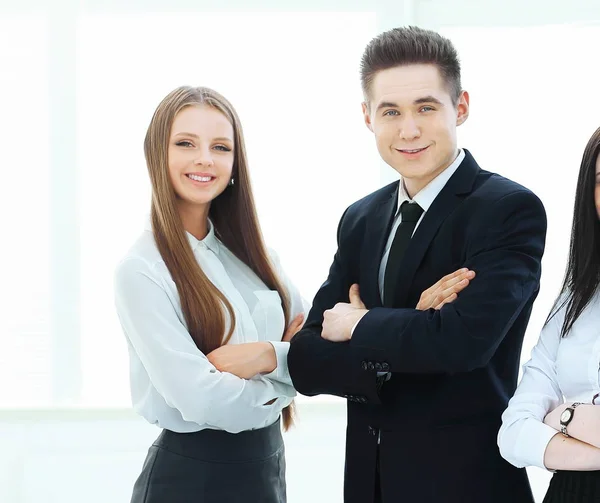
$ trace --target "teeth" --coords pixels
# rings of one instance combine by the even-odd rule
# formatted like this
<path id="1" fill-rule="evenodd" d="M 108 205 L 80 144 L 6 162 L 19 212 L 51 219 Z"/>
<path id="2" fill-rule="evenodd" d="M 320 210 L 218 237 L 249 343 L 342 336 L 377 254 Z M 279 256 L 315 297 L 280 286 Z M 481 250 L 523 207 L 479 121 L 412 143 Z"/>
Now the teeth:
<path id="1" fill-rule="evenodd" d="M 210 176 L 206 177 L 201 177 L 196 175 L 190 174 L 188 175 L 187 175 L 190 179 L 201 182 L 207 182 L 211 180 L 211 178 Z"/>
<path id="2" fill-rule="evenodd" d="M 415 153 L 423 150 L 425 149 L 416 149 L 414 150 L 403 150 L 404 152 L 411 153 Z"/>

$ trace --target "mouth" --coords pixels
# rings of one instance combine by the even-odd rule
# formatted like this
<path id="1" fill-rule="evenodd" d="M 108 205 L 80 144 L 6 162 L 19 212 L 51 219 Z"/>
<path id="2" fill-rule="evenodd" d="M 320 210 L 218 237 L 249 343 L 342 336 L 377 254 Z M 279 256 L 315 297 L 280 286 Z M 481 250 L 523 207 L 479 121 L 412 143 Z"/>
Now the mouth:
<path id="1" fill-rule="evenodd" d="M 189 179 L 199 184 L 206 184 L 211 182 L 217 178 L 215 176 L 209 175 L 186 174 L 185 176 Z"/>
<path id="2" fill-rule="evenodd" d="M 426 151 L 429 147 L 428 145 L 427 147 L 414 149 L 394 149 L 398 152 L 407 156 L 417 156 L 422 153 Z"/>

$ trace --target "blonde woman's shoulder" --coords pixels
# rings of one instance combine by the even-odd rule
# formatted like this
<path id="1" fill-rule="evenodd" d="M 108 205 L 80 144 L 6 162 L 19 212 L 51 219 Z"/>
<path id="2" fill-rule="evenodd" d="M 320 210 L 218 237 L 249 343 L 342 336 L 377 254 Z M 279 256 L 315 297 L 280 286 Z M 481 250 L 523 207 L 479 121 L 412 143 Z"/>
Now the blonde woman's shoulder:
<path id="1" fill-rule="evenodd" d="M 156 245 L 152 231 L 146 228 L 131 245 L 118 263 L 116 268 L 117 272 L 134 264 L 142 265 L 142 263 L 149 269 L 153 269 L 159 264 L 164 262 Z"/>

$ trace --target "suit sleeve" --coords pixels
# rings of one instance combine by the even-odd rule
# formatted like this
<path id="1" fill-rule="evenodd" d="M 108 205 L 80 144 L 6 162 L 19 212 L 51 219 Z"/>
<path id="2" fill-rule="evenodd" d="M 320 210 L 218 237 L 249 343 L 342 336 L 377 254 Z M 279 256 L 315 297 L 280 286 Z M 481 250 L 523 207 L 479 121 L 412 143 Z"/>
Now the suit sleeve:
<path id="1" fill-rule="evenodd" d="M 541 201 L 530 191 L 519 191 L 506 195 L 491 205 L 483 219 L 484 224 L 468 238 L 466 260 L 463 266 L 474 270 L 477 276 L 453 303 L 444 305 L 440 310 L 419 311 L 414 309 L 374 308 L 363 317 L 356 327 L 350 345 L 361 353 L 364 358 L 388 362 L 391 372 L 420 373 L 450 373 L 467 372 L 486 365 L 523 309 L 537 294 L 541 272 L 541 261 L 544 249 L 546 228 L 546 215 Z"/>
<path id="2" fill-rule="evenodd" d="M 324 311 L 333 308 L 337 302 L 349 302 L 349 289 L 351 284 L 347 254 L 344 245 L 344 238 L 348 233 L 344 228 L 344 220 L 349 210 L 345 211 L 338 228 L 338 248 L 329 271 L 328 277 L 317 293 L 303 329 L 292 340 L 288 355 L 288 366 L 294 387 L 302 394 L 312 396 L 320 394 L 329 394 L 354 399 L 355 396 L 368 403 L 380 403 L 376 385 L 376 372 L 363 369 L 362 353 L 347 342 L 330 342 L 321 337 Z"/>

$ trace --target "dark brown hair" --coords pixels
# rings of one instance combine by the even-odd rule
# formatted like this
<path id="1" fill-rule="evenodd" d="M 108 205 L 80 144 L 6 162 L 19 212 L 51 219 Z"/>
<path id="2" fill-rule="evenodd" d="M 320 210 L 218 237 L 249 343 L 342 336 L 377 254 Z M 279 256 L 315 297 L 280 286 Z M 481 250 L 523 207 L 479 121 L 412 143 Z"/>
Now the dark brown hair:
<path id="1" fill-rule="evenodd" d="M 553 307 L 546 323 L 562 308 L 566 310 L 563 324 L 561 328 L 561 336 L 566 336 L 583 311 L 587 307 L 600 285 L 600 223 L 595 202 L 596 174 L 596 165 L 600 152 L 600 127 L 593 134 L 586 145 L 582 158 L 579 173 L 576 192 L 568 262 L 561 292 Z"/>
<path id="2" fill-rule="evenodd" d="M 277 290 L 282 300 L 286 328 L 290 318 L 290 300 L 269 259 L 258 221 L 247 165 L 248 165 L 241 123 L 234 108 L 223 96 L 211 89 L 185 86 L 176 89 L 164 98 L 155 111 L 145 137 L 144 150 L 152 187 L 151 218 L 154 238 L 160 253 L 176 285 L 188 330 L 196 345 L 205 355 L 229 341 L 235 328 L 235 314 L 230 303 L 220 290 L 215 287 L 202 270 L 195 258 L 177 209 L 176 193 L 170 181 L 168 169 L 168 147 L 173 121 L 179 112 L 188 106 L 205 106 L 212 107 L 222 113 L 230 122 L 234 131 L 234 160 L 232 174 L 236 182 L 211 202 L 209 216 L 214 226 L 216 236 L 272 290 Z M 293 423 L 292 408 L 283 409 L 283 421 L 285 430 Z M 225 309 L 231 322 L 226 328 Z"/>
<path id="3" fill-rule="evenodd" d="M 368 102 L 373 81 L 378 72 L 399 66 L 415 64 L 429 64 L 437 66 L 441 76 L 446 85 L 452 101 L 456 106 L 462 90 L 460 64 L 457 52 L 450 40 L 433 31 L 412 26 L 407 27 L 395 28 L 376 36 L 367 46 L 362 56 L 360 69 L 362 90 L 366 101 Z"/>

